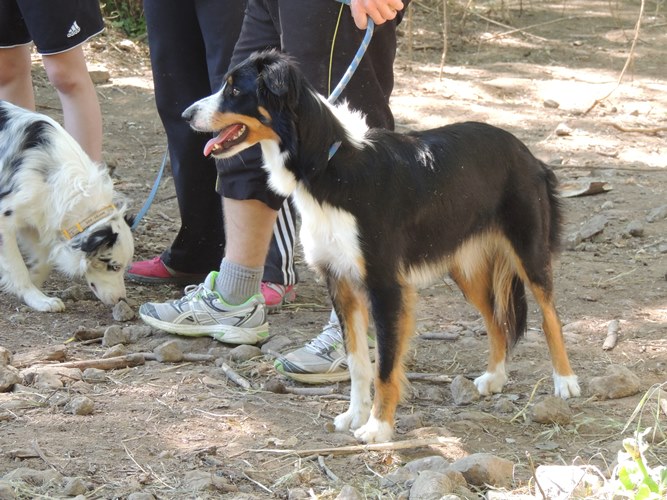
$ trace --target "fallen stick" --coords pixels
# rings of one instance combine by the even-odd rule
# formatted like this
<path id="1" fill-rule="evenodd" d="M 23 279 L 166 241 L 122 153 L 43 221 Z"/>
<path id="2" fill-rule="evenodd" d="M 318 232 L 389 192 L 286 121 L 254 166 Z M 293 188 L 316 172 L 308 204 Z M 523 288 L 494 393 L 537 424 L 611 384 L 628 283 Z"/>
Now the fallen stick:
<path id="1" fill-rule="evenodd" d="M 654 135 L 660 132 L 667 131 L 667 127 L 638 128 L 630 127 L 624 127 L 615 123 L 610 123 L 610 127 L 611 126 L 622 132 L 633 133 L 642 133 L 652 135 Z"/>
<path id="2" fill-rule="evenodd" d="M 407 379 L 412 382 L 416 381 L 420 381 L 434 383 L 450 383 L 452 380 L 450 376 L 441 374 L 421 373 L 406 373 Z"/>
<path id="3" fill-rule="evenodd" d="M 263 389 L 267 391 L 279 394 L 283 394 L 287 393 L 296 395 L 309 396 L 317 396 L 334 394 L 338 392 L 337 386 L 300 387 L 294 387 L 285 385 L 279 379 L 270 379 L 263 385 Z"/>
<path id="4" fill-rule="evenodd" d="M 418 335 L 417 339 L 430 340 L 436 340 L 453 341 L 458 340 L 460 336 L 458 333 L 444 332 L 438 333 L 425 333 Z"/>
<path id="5" fill-rule="evenodd" d="M 295 449 L 250 449 L 246 451 L 257 453 L 271 453 L 283 455 L 288 455 L 292 454 L 302 457 L 316 455 L 341 455 L 372 451 L 387 451 L 425 447 L 434 445 L 451 444 L 457 444 L 460 442 L 459 438 L 441 437 L 427 439 L 416 439 L 383 443 L 353 445 L 340 447 L 297 450 Z"/>
<path id="6" fill-rule="evenodd" d="M 228 379 L 247 390 L 253 389 L 251 383 L 246 379 L 240 375 L 224 362 L 220 362 L 220 367 Z"/>
<path id="7" fill-rule="evenodd" d="M 22 353 L 17 353 L 13 356 L 12 365 L 13 366 L 20 369 L 36 364 L 65 361 L 67 354 L 67 350 L 66 346 L 61 344 L 62 345 L 48 346 L 35 349 Z"/>
<path id="8" fill-rule="evenodd" d="M 83 370 L 90 368 L 94 368 L 102 370 L 110 370 L 133 367 L 142 365 L 146 362 L 142 353 L 134 353 L 126 355 L 114 357 L 98 359 L 82 360 L 61 363 L 56 366 L 59 368 L 77 368 Z"/>
<path id="9" fill-rule="evenodd" d="M 602 349 L 606 351 L 613 349 L 616 345 L 618 340 L 618 336 L 620 328 L 619 320 L 612 320 L 608 325 L 607 331 L 607 335 L 603 343 Z"/>

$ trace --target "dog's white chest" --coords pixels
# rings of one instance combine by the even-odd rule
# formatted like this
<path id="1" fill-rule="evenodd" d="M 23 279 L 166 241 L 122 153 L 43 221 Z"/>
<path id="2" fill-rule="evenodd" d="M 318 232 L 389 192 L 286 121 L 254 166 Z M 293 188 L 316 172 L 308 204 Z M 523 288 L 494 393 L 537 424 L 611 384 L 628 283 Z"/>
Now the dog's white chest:
<path id="1" fill-rule="evenodd" d="M 363 257 L 360 249 L 357 225 L 354 217 L 348 212 L 329 206 L 319 204 L 307 193 L 298 188 L 294 194 L 294 201 L 301 215 L 302 220 L 300 236 L 305 258 L 309 265 L 326 267 L 335 274 L 341 276 L 348 276 L 355 280 L 360 279 L 363 274 Z"/>

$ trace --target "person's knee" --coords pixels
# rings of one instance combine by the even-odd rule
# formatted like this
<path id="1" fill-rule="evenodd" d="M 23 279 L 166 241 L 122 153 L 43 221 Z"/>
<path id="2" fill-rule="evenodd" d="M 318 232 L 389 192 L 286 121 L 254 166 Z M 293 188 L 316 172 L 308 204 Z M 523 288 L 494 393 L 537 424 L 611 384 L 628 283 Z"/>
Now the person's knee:
<path id="1" fill-rule="evenodd" d="M 47 70 L 47 75 L 52 85 L 59 93 L 68 95 L 74 93 L 79 89 L 85 86 L 87 83 L 86 79 L 89 79 L 88 73 L 80 74 L 65 66 L 57 65 L 50 65 Z"/>
<path id="2" fill-rule="evenodd" d="M 29 58 L 4 56 L 1 52 L 8 49 L 3 49 L 0 52 L 0 86 L 8 85 L 18 81 L 30 81 L 31 75 L 31 63 Z"/>

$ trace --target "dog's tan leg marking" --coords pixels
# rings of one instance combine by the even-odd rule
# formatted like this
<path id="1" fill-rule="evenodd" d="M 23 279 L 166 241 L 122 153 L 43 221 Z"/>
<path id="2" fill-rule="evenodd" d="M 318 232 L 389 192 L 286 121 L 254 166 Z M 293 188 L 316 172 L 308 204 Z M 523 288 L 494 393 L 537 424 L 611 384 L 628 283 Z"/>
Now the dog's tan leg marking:
<path id="1" fill-rule="evenodd" d="M 475 380 L 475 384 L 481 394 L 486 395 L 501 392 L 507 379 L 505 367 L 505 363 L 507 352 L 507 342 L 503 327 L 499 325 L 494 314 L 494 306 L 491 299 L 492 295 L 492 272 L 489 261 L 480 259 L 475 267 L 475 275 L 466 275 L 459 267 L 454 265 L 450 270 L 450 274 L 470 303 L 479 310 L 484 320 L 489 342 L 489 358 L 486 372 Z"/>
<path id="2" fill-rule="evenodd" d="M 368 421 L 371 408 L 371 396 L 370 391 L 373 374 L 369 353 L 367 335 L 369 319 L 367 301 L 365 295 L 347 279 L 339 279 L 329 278 L 329 289 L 342 327 L 344 332 L 348 364 L 351 378 L 351 386 L 350 405 L 347 411 L 337 416 L 334 421 L 335 428 L 340 431 L 358 428 Z"/>
<path id="3" fill-rule="evenodd" d="M 396 408 L 400 400 L 403 388 L 407 382 L 404 371 L 403 359 L 415 329 L 415 314 L 416 292 L 413 286 L 406 283 L 401 283 L 401 307 L 399 319 L 396 328 L 395 352 L 393 353 L 393 364 L 387 377 L 383 380 L 380 375 L 383 362 L 381 358 L 389 347 L 377 348 L 378 356 L 375 383 L 375 394 L 371 416 L 367 423 L 355 432 L 355 438 L 368 443 L 388 441 L 392 438 Z"/>
<path id="4" fill-rule="evenodd" d="M 545 290 L 541 287 L 535 284 L 530 283 L 530 287 L 541 310 L 543 315 L 543 322 L 542 326 L 550 353 L 554 370 L 553 376 L 554 382 L 554 391 L 556 395 L 566 399 L 570 397 L 578 397 L 581 393 L 577 378 L 571 367 L 565 346 L 561 325 L 556 309 L 554 305 L 553 294 Z"/>

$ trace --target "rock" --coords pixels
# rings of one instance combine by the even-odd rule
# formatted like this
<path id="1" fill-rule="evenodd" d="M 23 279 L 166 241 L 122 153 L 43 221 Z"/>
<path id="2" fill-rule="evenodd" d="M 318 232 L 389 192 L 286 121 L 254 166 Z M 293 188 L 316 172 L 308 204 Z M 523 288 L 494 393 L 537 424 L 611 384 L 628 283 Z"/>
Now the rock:
<path id="1" fill-rule="evenodd" d="M 667 218 L 667 204 L 656 208 L 650 211 L 646 218 L 646 222 L 653 223 L 663 219 Z"/>
<path id="2" fill-rule="evenodd" d="M 121 356 L 128 354 L 128 350 L 125 345 L 121 343 L 122 344 L 117 344 L 112 346 L 103 353 L 102 357 L 103 359 L 108 358 L 114 357 Z"/>
<path id="3" fill-rule="evenodd" d="M 352 486 L 346 484 L 341 490 L 335 500 L 363 500 L 364 497 L 359 493 L 359 491 Z"/>
<path id="4" fill-rule="evenodd" d="M 402 414 L 398 416 L 396 423 L 396 427 L 402 430 L 406 431 L 410 431 L 424 426 L 424 417 L 423 413 L 419 411 L 408 414 Z"/>
<path id="5" fill-rule="evenodd" d="M 560 137 L 565 136 L 569 136 L 571 135 L 573 131 L 571 127 L 564 123 L 559 123 L 561 124 L 558 124 L 555 130 L 555 134 Z"/>
<path id="6" fill-rule="evenodd" d="M 559 397 L 551 396 L 547 396 L 541 401 L 535 404 L 532 409 L 532 421 L 543 424 L 551 424 L 568 425 L 572 420 L 572 412 L 566 401 Z"/>
<path id="7" fill-rule="evenodd" d="M 87 491 L 87 487 L 84 481 L 80 478 L 71 478 L 66 484 L 63 490 L 64 495 L 73 497 L 80 495 L 85 495 Z"/>
<path id="8" fill-rule="evenodd" d="M 78 396 L 71 399 L 65 406 L 64 411 L 71 414 L 78 415 L 89 415 L 93 413 L 94 409 L 94 402 L 89 398 L 85 396 Z"/>
<path id="9" fill-rule="evenodd" d="M 92 383 L 98 383 L 107 381 L 107 376 L 106 371 L 96 368 L 88 368 L 83 371 L 82 378 L 85 382 Z"/>
<path id="10" fill-rule="evenodd" d="M 102 343 L 102 347 L 110 347 L 119 344 L 123 344 L 128 343 L 129 338 L 127 334 L 120 326 L 116 325 L 110 325 L 104 332 Z"/>
<path id="11" fill-rule="evenodd" d="M 601 478 L 592 467 L 584 466 L 567 466 L 549 465 L 537 467 L 535 474 L 537 481 L 540 485 L 542 491 L 547 498 L 554 500 L 563 500 L 571 498 L 596 498 L 603 485 Z"/>
<path id="12" fill-rule="evenodd" d="M 45 372 L 41 373 L 38 373 L 35 378 L 33 384 L 36 388 L 46 390 L 53 390 L 62 389 L 64 385 L 63 382 L 58 374 L 54 372 Z"/>
<path id="13" fill-rule="evenodd" d="M 453 398 L 456 405 L 466 405 L 471 403 L 480 399 L 480 394 L 473 381 L 469 380 L 462 375 L 457 375 L 452 381 L 450 386 Z"/>
<path id="14" fill-rule="evenodd" d="M 284 348 L 293 343 L 293 341 L 287 337 L 283 335 L 278 335 L 274 336 L 271 336 L 266 342 L 262 344 L 261 349 L 264 354 L 270 351 L 278 352 L 282 352 Z"/>
<path id="15" fill-rule="evenodd" d="M 180 362 L 183 358 L 183 352 L 181 348 L 180 344 L 178 340 L 168 340 L 155 348 L 153 351 L 156 356 L 157 360 L 161 362 Z"/>
<path id="16" fill-rule="evenodd" d="M 212 474 L 213 473 L 197 470 L 186 472 L 184 479 L 184 484 L 188 491 L 211 490 L 216 490 L 230 492 L 236 491 L 236 488 L 231 484 L 226 481 L 223 477 Z"/>
<path id="17" fill-rule="evenodd" d="M 241 363 L 262 355 L 262 351 L 259 347 L 252 345 L 240 345 L 230 350 L 230 358 L 237 363 Z"/>
<path id="18" fill-rule="evenodd" d="M 592 217 L 584 223 L 578 231 L 582 241 L 587 240 L 600 233 L 602 233 L 608 222 L 608 218 L 604 214 L 599 214 Z"/>
<path id="19" fill-rule="evenodd" d="M 14 500 L 17 498 L 12 487 L 8 484 L 2 481 L 0 481 L 0 500 Z"/>
<path id="20" fill-rule="evenodd" d="M 12 352 L 5 348 L 0 346 L 0 366 L 6 366 L 11 364 L 12 360 Z"/>
<path id="21" fill-rule="evenodd" d="M 548 108 L 555 109 L 559 108 L 560 104 L 556 101 L 551 99 L 547 99 L 543 101 L 543 103 L 544 107 Z"/>
<path id="22" fill-rule="evenodd" d="M 21 378 L 17 369 L 11 366 L 0 366 L 0 392 L 6 392 L 11 390 L 15 384 L 21 383 Z"/>
<path id="23" fill-rule="evenodd" d="M 588 385 L 589 393 L 602 399 L 617 399 L 637 394 L 641 388 L 641 382 L 638 376 L 622 365 L 612 365 L 608 367 L 605 375 L 591 378 Z"/>
<path id="24" fill-rule="evenodd" d="M 644 237 L 644 227 L 640 221 L 632 221 L 624 228 L 624 235 L 632 237 Z"/>
<path id="25" fill-rule="evenodd" d="M 91 79 L 95 85 L 107 83 L 110 81 L 111 77 L 110 72 L 105 67 L 90 65 L 89 64 L 88 71 Z"/>
<path id="26" fill-rule="evenodd" d="M 112 311 L 112 315 L 113 319 L 120 322 L 124 322 L 132 320 L 136 318 L 136 314 L 127 302 L 123 300 L 121 300 L 113 307 Z"/>
<path id="27" fill-rule="evenodd" d="M 22 482 L 37 486 L 45 486 L 49 484 L 59 484 L 62 482 L 63 476 L 58 472 L 52 469 L 37 470 L 24 467 L 20 467 L 9 472 L 2 477 L 3 480 L 9 482 Z"/>
<path id="28" fill-rule="evenodd" d="M 74 285 L 65 289 L 59 293 L 59 298 L 64 301 L 68 301 L 77 302 L 87 300 L 91 300 L 95 298 L 93 292 L 87 287 L 79 285 Z"/>
<path id="29" fill-rule="evenodd" d="M 451 465 L 451 469 L 461 472 L 469 485 L 481 487 L 487 485 L 494 487 L 506 488 L 511 485 L 513 477 L 513 463 L 508 460 L 486 453 L 477 453 L 468 456 L 456 461 Z"/>
<path id="30" fill-rule="evenodd" d="M 429 470 L 420 472 L 411 487 L 409 495 L 409 500 L 440 500 L 442 496 L 454 493 L 455 486 L 448 476 L 439 472 Z"/>
<path id="31" fill-rule="evenodd" d="M 135 492 L 128 495 L 127 500 L 155 500 L 155 496 L 152 494 L 148 492 Z"/>
<path id="32" fill-rule="evenodd" d="M 130 325 L 122 328 L 123 332 L 128 337 L 129 343 L 136 343 L 140 340 L 149 337 L 153 334 L 153 330 L 150 326 L 146 325 Z"/>

